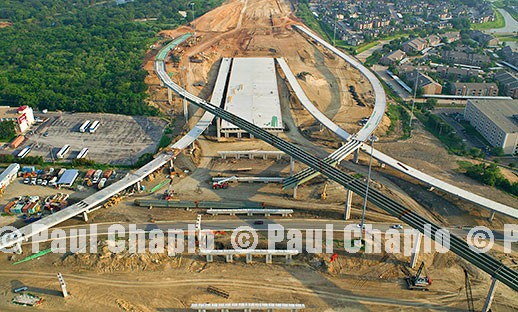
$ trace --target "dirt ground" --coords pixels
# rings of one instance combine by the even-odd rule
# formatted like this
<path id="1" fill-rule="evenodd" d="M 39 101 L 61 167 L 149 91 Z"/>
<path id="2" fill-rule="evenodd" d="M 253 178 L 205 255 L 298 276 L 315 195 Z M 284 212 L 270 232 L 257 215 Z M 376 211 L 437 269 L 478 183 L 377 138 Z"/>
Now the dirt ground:
<path id="1" fill-rule="evenodd" d="M 471 275 L 475 308 L 481 309 L 490 283 L 489 276 L 451 253 L 421 254 L 419 259 L 425 262 L 425 272 L 433 281 L 428 293 L 406 290 L 404 277 L 416 271 L 407 268 L 409 257 L 380 254 L 347 254 L 337 243 L 337 260 L 330 262 L 331 255 L 298 255 L 290 266 L 275 258 L 273 265 L 267 265 L 258 256 L 254 264 L 245 264 L 241 257 L 232 264 L 225 264 L 221 258 L 207 264 L 204 258 L 194 255 L 183 256 L 111 254 L 101 242 L 97 253 L 92 255 L 52 254 L 14 266 L 7 256 L 0 257 L 0 310 L 20 310 L 10 303 L 13 285 L 20 282 L 30 287 L 30 291 L 46 299 L 38 310 L 69 311 L 187 311 L 192 302 L 285 302 L 306 304 L 306 311 L 465 311 L 467 302 L 464 284 L 464 268 Z M 194 94 L 206 99 L 210 97 L 221 57 L 269 56 L 285 58 L 295 75 L 306 72 L 305 79 L 299 81 L 307 95 L 322 112 L 350 133 L 358 132 L 360 119 L 370 115 L 373 102 L 370 85 L 357 71 L 323 49 L 314 46 L 289 26 L 296 22 L 290 2 L 278 0 L 230 1 L 195 20 L 197 35 L 202 36 L 194 47 L 181 47 L 181 63 L 175 67 L 168 61 L 166 68 L 173 80 Z M 333 182 L 327 183 L 327 199 L 320 199 L 327 180 L 321 176 L 299 187 L 295 199 L 292 191 L 283 192 L 279 184 L 233 184 L 226 190 L 213 190 L 210 181 L 213 176 L 289 176 L 290 160 L 285 156 L 281 159 L 219 159 L 216 151 L 249 150 L 272 150 L 271 146 L 259 140 L 229 139 L 217 143 L 213 126 L 196 142 L 195 149 L 186 151 L 175 160 L 176 171 L 187 171 L 184 177 L 175 177 L 172 187 L 178 198 L 184 200 L 238 200 L 264 202 L 266 207 L 293 208 L 293 219 L 342 219 L 345 196 L 343 187 Z M 376 148 L 416 168 L 464 188 L 515 207 L 516 199 L 493 189 L 482 186 L 455 171 L 457 158 L 447 153 L 439 142 L 417 124 L 410 139 L 399 141 L 401 129 L 397 128 L 391 136 L 384 136 L 390 122 L 386 116 L 375 134 L 382 137 Z M 487 225 L 488 211 L 437 191 L 432 191 L 392 169 L 375 167 L 371 185 L 433 221 L 445 226 Z M 284 82 L 278 77 L 283 119 L 288 129 L 280 136 L 321 158 L 340 145 L 338 139 L 318 125 L 289 92 Z M 164 186 L 152 194 L 147 191 L 133 196 L 110 208 L 97 210 L 89 215 L 89 223 L 124 222 L 150 222 L 174 220 L 194 221 L 201 211 L 193 210 L 137 207 L 134 203 L 136 198 L 160 199 L 168 186 Z M 183 102 L 175 96 L 169 105 L 166 90 L 153 72 L 153 55 L 159 50 L 150 50 L 145 60 L 151 103 L 174 117 L 176 129 L 183 126 Z M 518 300 L 514 291 L 503 285 L 498 287 L 493 305 L 493 311 L 516 311 Z M 366 217 L 369 222 L 398 223 L 397 219 L 368 203 Z M 368 158 L 361 154 L 359 165 L 345 160 L 340 167 L 347 172 L 367 175 Z M 59 296 L 56 272 L 61 272 L 67 282 L 71 296 L 65 300 Z M 360 219 L 363 199 L 353 195 L 352 221 Z M 165 171 L 142 183 L 149 190 L 168 178 Z M 193 30 L 186 25 L 174 30 L 160 32 L 165 40 Z M 226 299 L 207 293 L 206 286 L 215 286 L 230 292 L 230 298 Z M 197 122 L 203 112 L 190 105 L 190 127 Z M 497 215 L 491 226 L 498 229 L 513 220 Z M 361 106 L 353 100 L 348 89 L 354 87 L 366 106 Z M 510 265 L 516 265 L 516 260 L 497 252 L 493 255 Z M 84 223 L 78 217 L 59 224 L 60 228 Z M 238 217 L 203 215 L 204 219 L 232 220 Z M 187 57 L 197 55 L 205 60 L 201 63 L 190 63 Z M 31 254 L 24 247 L 24 254 L 16 256 L 16 261 Z M 306 167 L 296 161 L 295 172 Z M 205 81 L 204 87 L 192 86 L 197 81 Z"/>

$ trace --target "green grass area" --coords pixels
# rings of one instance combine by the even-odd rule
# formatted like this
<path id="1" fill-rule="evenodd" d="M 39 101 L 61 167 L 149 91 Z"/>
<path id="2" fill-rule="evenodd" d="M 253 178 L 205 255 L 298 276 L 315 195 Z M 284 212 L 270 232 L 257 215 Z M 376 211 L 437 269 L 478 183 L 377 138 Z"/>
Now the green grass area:
<path id="1" fill-rule="evenodd" d="M 390 135 L 396 128 L 398 124 L 402 127 L 403 134 L 399 139 L 405 139 L 410 137 L 410 128 L 409 126 L 410 116 L 406 109 L 401 105 L 389 105 L 386 111 L 387 115 L 391 121 L 391 123 L 387 131 L 387 135 Z"/>
<path id="2" fill-rule="evenodd" d="M 327 32 L 321 27 L 321 24 L 312 13 L 306 3 L 300 2 L 298 4 L 298 8 L 295 14 L 303 23 L 316 32 L 322 37 L 327 40 L 331 42 L 332 36 L 332 34 L 330 38 Z"/>
<path id="3" fill-rule="evenodd" d="M 471 28 L 475 30 L 482 30 L 496 28 L 502 28 L 506 26 L 505 21 L 501 13 L 495 9 L 493 8 L 494 11 L 496 15 L 496 19 L 495 21 L 479 24 L 471 24 Z"/>
<path id="4" fill-rule="evenodd" d="M 516 37 L 512 35 L 496 35 L 495 37 L 497 38 L 501 41 L 518 41 L 518 37 Z"/>
<path id="5" fill-rule="evenodd" d="M 357 47 L 356 52 L 358 54 L 363 52 L 379 44 L 381 42 L 377 41 L 371 41 L 373 42 L 367 43 L 361 44 L 361 45 Z"/>

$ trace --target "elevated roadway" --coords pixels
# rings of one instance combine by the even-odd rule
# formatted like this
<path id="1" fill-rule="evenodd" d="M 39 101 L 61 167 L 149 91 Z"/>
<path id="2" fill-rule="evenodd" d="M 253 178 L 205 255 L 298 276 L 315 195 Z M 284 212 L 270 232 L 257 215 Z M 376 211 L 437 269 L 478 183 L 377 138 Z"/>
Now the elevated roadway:
<path id="1" fill-rule="evenodd" d="M 239 117 L 228 112 L 223 109 L 193 95 L 175 85 L 170 85 L 172 89 L 195 105 L 235 125 L 289 155 L 357 194 L 364 198 L 367 185 L 363 182 L 340 170 L 311 154 Z M 484 253 L 477 253 L 470 244 L 453 234 L 450 238 L 450 250 L 511 288 L 518 291 L 518 273 L 506 266 L 496 259 Z M 393 200 L 376 189 L 369 187 L 369 201 L 410 226 L 433 239 L 435 239 L 441 229 L 439 226 L 428 220 L 407 207 Z M 425 231 L 425 226 L 430 226 L 430 232 Z"/>
<path id="2" fill-rule="evenodd" d="M 509 216 L 514 218 L 518 218 L 518 209 L 494 201 L 464 190 L 460 188 L 436 178 L 400 162 L 395 159 L 374 149 L 373 157 L 386 164 L 428 185 L 478 205 L 483 208 Z M 308 100 L 301 100 L 304 106 L 312 115 L 318 121 L 338 136 L 346 141 L 350 139 L 350 134 L 344 135 L 346 132 L 324 115 Z M 360 148 L 364 151 L 370 154 L 371 148 L 364 144 L 353 144 L 345 141 L 345 145 L 341 147 L 324 159 L 328 164 L 335 165 L 344 159 L 351 153 Z M 317 171 L 308 168 L 284 180 L 283 187 L 284 190 L 290 189 L 319 175 Z M 294 87 L 298 83 L 286 63 L 283 59 L 278 59 L 278 63 L 284 72 L 293 89 L 297 96 L 303 99 L 308 99 L 300 86 Z M 300 26 L 293 26 L 295 27 L 327 47 L 330 46 L 332 51 L 336 50 L 351 60 L 351 58 L 336 49 L 305 28 Z M 444 95 L 445 98 L 470 98 L 472 97 L 452 96 Z M 364 74 L 365 70 L 370 73 L 369 69 L 359 70 Z M 364 126 L 358 133 L 365 130 Z M 371 118 L 377 113 L 373 112 Z"/>
<path id="3" fill-rule="evenodd" d="M 325 47 L 344 60 L 363 74 L 367 78 L 373 89 L 375 97 L 375 103 L 373 111 L 366 124 L 359 132 L 352 136 L 352 138 L 363 142 L 367 140 L 377 127 L 381 121 L 386 108 L 386 95 L 383 87 L 381 83 L 375 75 L 361 63 L 352 57 L 342 52 L 306 28 L 300 25 L 294 25 L 293 27 L 310 37 Z"/>

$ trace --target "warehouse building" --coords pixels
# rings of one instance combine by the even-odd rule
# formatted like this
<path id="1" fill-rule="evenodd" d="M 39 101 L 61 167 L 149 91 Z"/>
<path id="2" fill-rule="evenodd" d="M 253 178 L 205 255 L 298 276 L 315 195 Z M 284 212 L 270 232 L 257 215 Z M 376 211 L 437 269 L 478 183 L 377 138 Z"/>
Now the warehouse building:
<path id="1" fill-rule="evenodd" d="M 518 150 L 517 146 L 518 142 L 518 100 L 468 100 L 465 109 L 464 118 L 469 121 L 490 144 L 495 147 L 501 147 L 505 154 L 509 154 L 518 155 Z"/>
<path id="2" fill-rule="evenodd" d="M 270 132 L 278 133 L 283 131 L 283 126 L 274 60 L 273 58 L 262 58 L 253 57 L 249 58 L 234 58 L 233 61 L 224 105 L 224 109 Z M 221 134 L 226 137 L 235 134 L 239 139 L 245 131 L 226 121 L 221 120 Z"/>

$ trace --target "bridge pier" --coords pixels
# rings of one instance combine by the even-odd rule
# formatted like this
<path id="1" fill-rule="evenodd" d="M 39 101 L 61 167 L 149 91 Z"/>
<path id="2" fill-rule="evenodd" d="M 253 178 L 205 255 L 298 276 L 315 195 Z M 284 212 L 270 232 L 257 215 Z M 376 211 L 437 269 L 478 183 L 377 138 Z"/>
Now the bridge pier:
<path id="1" fill-rule="evenodd" d="M 227 254 L 226 257 L 226 262 L 228 263 L 232 263 L 233 261 L 233 255 L 229 254 Z"/>
<path id="2" fill-rule="evenodd" d="M 292 260 L 292 255 L 286 255 L 286 260 L 285 258 L 286 264 L 291 264 Z"/>
<path id="3" fill-rule="evenodd" d="M 141 184 L 139 180 L 136 184 L 137 186 L 137 192 L 140 193 L 141 189 Z"/>
<path id="4" fill-rule="evenodd" d="M 173 99 L 172 96 L 172 90 L 169 88 L 167 88 L 168 92 L 168 102 L 171 106 L 173 100 L 171 99 Z"/>
<path id="5" fill-rule="evenodd" d="M 271 264 L 272 262 L 272 255 L 270 254 L 266 254 L 265 257 L 265 261 L 267 264 Z"/>
<path id="6" fill-rule="evenodd" d="M 357 148 L 354 152 L 353 158 L 353 162 L 356 164 L 358 164 L 359 155 L 359 151 Z"/>
<path id="7" fill-rule="evenodd" d="M 213 255 L 207 254 L 206 257 L 206 261 L 209 262 L 213 262 Z"/>
<path id="8" fill-rule="evenodd" d="M 252 263 L 252 256 L 251 254 L 247 254 L 246 257 L 246 261 L 247 265 L 248 263 Z"/>
<path id="9" fill-rule="evenodd" d="M 84 222 L 88 222 L 88 214 L 85 210 L 83 213 Z"/>
<path id="10" fill-rule="evenodd" d="M 420 232 L 419 231 L 415 241 L 411 258 L 410 265 L 411 268 L 414 268 L 417 262 L 418 257 L 420 249 L 422 237 L 422 233 Z"/>
<path id="11" fill-rule="evenodd" d="M 299 186 L 295 186 L 293 189 L 293 198 L 296 198 L 297 194 L 297 187 Z"/>
<path id="12" fill-rule="evenodd" d="M 216 118 L 217 136 L 217 141 L 219 142 L 221 138 L 221 120 L 220 118 Z"/>
<path id="13" fill-rule="evenodd" d="M 490 309 L 493 301 L 496 288 L 497 284 L 498 281 L 493 277 L 492 278 L 492 282 L 488 292 L 484 306 L 482 310 L 482 312 L 488 312 Z"/>
<path id="14" fill-rule="evenodd" d="M 352 206 L 352 199 L 353 193 L 351 190 L 347 189 L 346 190 L 346 198 L 344 216 L 344 220 L 349 220 L 350 218 Z"/>

